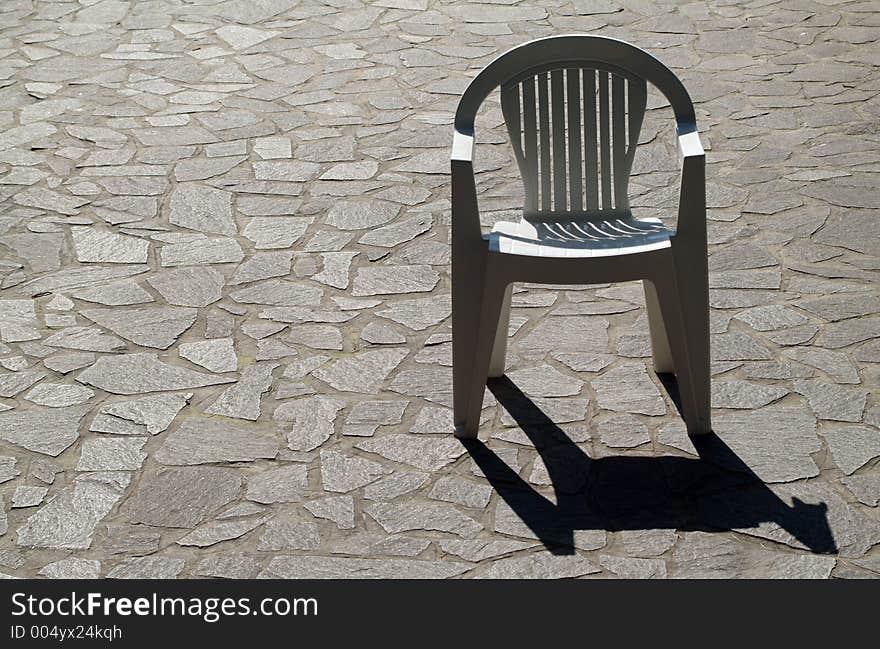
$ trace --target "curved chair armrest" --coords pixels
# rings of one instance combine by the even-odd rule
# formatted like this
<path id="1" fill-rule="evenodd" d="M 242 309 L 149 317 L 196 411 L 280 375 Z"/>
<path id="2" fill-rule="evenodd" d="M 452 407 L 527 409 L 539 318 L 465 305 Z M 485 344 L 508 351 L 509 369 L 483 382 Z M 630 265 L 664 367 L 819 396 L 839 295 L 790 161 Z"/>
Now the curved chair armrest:
<path id="1" fill-rule="evenodd" d="M 453 247 L 474 245 L 482 242 L 474 173 L 472 161 L 474 138 L 472 134 L 467 134 L 456 129 L 454 133 L 451 157 L 452 191 L 452 231 Z"/>
<path id="2" fill-rule="evenodd" d="M 678 125 L 678 145 L 682 160 L 682 166 L 676 238 L 704 246 L 706 242 L 706 219 L 705 154 L 695 124 Z"/>

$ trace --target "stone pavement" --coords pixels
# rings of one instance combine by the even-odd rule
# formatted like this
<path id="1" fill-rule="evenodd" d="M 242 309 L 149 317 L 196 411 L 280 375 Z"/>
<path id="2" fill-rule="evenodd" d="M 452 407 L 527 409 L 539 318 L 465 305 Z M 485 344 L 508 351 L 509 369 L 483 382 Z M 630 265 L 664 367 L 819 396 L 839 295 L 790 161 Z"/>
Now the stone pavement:
<path id="1" fill-rule="evenodd" d="M 0 4 L 0 373 L 0 574 L 19 577 L 758 577 L 876 577 L 880 571 L 880 392 L 880 261 L 879 6 L 862 0 L 770 0 L 679 3 L 626 0 L 467 3 L 432 0 L 151 0 L 5 1 Z M 571 31 L 626 38 L 652 52 L 680 74 L 694 99 L 708 157 L 715 424 L 720 438 L 694 450 L 671 400 L 651 370 L 642 292 L 637 284 L 591 287 L 517 286 L 508 377 L 488 391 L 480 443 L 465 447 L 450 436 L 449 153 L 453 107 L 469 79 L 499 52 L 532 38 Z M 637 215 L 675 217 L 678 169 L 669 109 L 652 94 L 631 185 Z M 479 118 L 477 167 L 485 224 L 514 215 L 522 193 L 495 98 Z"/>

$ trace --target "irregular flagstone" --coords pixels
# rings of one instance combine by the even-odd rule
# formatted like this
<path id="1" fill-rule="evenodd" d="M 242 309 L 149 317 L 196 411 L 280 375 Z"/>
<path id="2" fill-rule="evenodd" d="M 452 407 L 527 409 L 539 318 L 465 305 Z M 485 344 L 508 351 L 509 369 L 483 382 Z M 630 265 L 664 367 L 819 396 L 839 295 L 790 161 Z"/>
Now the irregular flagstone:
<path id="1" fill-rule="evenodd" d="M 38 382 L 46 376 L 45 372 L 37 370 L 25 370 L 16 372 L 0 374 L 0 396 L 9 398 L 13 397 Z"/>
<path id="2" fill-rule="evenodd" d="M 388 375 L 394 370 L 407 355 L 408 351 L 404 349 L 381 349 L 383 350 L 368 351 L 342 358 L 330 364 L 324 365 L 314 370 L 312 375 L 336 389 L 341 391 L 374 394 L 378 393 Z"/>
<path id="3" fill-rule="evenodd" d="M 323 265 L 321 272 L 313 275 L 310 279 L 335 288 L 342 289 L 348 288 L 350 267 L 353 260 L 359 253 L 357 252 L 326 252 L 321 254 Z"/>
<path id="4" fill-rule="evenodd" d="M 375 314 L 381 317 L 387 318 L 414 330 L 419 331 L 438 324 L 450 316 L 451 312 L 451 300 L 449 295 L 441 295 L 393 302 L 389 307 Z"/>
<path id="5" fill-rule="evenodd" d="M 768 305 L 752 308 L 737 314 L 735 318 L 744 322 L 757 331 L 771 331 L 796 326 L 806 322 L 807 318 L 789 307 L 781 305 Z"/>
<path id="6" fill-rule="evenodd" d="M 346 424 L 364 424 L 387 425 L 400 423 L 409 402 L 404 400 L 383 401 L 363 401 L 356 404 L 352 409 L 346 420 Z"/>
<path id="7" fill-rule="evenodd" d="M 373 344 L 385 344 L 389 345 L 406 343 L 407 339 L 395 329 L 388 325 L 377 321 L 373 321 L 361 330 L 360 339 Z"/>
<path id="8" fill-rule="evenodd" d="M 289 275 L 294 252 L 290 251 L 279 251 L 277 252 L 258 252 L 244 261 L 236 270 L 229 284 L 235 285 Z M 315 279 L 314 275 L 311 279 Z"/>
<path id="9" fill-rule="evenodd" d="M 445 501 L 467 507 L 483 509 L 488 505 L 493 490 L 491 486 L 476 483 L 471 481 L 450 476 L 446 476 L 437 480 L 428 495 L 432 499 Z"/>
<path id="10" fill-rule="evenodd" d="M 238 370 L 238 361 L 232 338 L 217 338 L 208 340 L 181 344 L 178 348 L 178 355 L 212 372 L 230 372 Z"/>
<path id="11" fill-rule="evenodd" d="M 363 440 L 355 444 L 356 448 L 379 455 L 393 461 L 403 463 L 427 471 L 436 471 L 453 462 L 465 452 L 463 445 L 453 438 L 433 438 L 403 433 L 393 433 L 382 437 Z"/>
<path id="12" fill-rule="evenodd" d="M 164 443 L 156 452 L 154 456 L 157 462 L 168 465 L 193 465 L 220 462 L 249 462 L 258 459 L 272 459 L 278 454 L 278 445 L 274 438 L 261 434 L 256 426 L 244 426 L 211 419 L 197 419 L 193 418 L 184 420 L 178 429 L 166 435 Z"/>
<path id="13" fill-rule="evenodd" d="M 760 408 L 779 399 L 788 394 L 789 390 L 781 386 L 765 385 L 746 381 L 732 380 L 730 381 L 715 381 L 712 387 L 712 408 L 721 408 L 753 409 Z"/>
<path id="14" fill-rule="evenodd" d="M 218 271 L 212 268 L 195 266 L 178 268 L 160 272 L 148 278 L 148 282 L 169 304 L 192 307 L 205 307 L 221 299 L 225 280 L 224 276 Z"/>
<path id="15" fill-rule="evenodd" d="M 651 415 L 662 415 L 666 413 L 666 407 L 661 394 L 656 386 L 649 377 L 644 365 L 637 363 L 625 363 L 607 371 L 598 377 L 591 380 L 590 384 L 597 393 L 597 399 L 600 407 L 614 411 L 637 413 Z"/>
<path id="16" fill-rule="evenodd" d="M 89 427 L 89 431 L 130 435 L 142 435 L 146 433 L 155 435 L 166 430 L 192 397 L 192 393 L 185 394 L 173 394 L 153 395 L 127 401 L 103 404 Z"/>
<path id="17" fill-rule="evenodd" d="M 439 541 L 439 546 L 445 552 L 459 557 L 467 561 L 478 562 L 537 546 L 538 542 L 528 542 L 509 539 L 497 539 L 489 540 L 481 539 L 465 540 L 452 539 Z"/>
<path id="18" fill-rule="evenodd" d="M 226 541 L 239 538 L 260 526 L 266 520 L 262 518 L 250 519 L 211 522 L 187 534 L 175 542 L 179 545 L 185 546 L 208 547 Z"/>
<path id="19" fill-rule="evenodd" d="M 172 579 L 177 578 L 184 568 L 185 562 L 184 558 L 165 556 L 153 556 L 149 557 L 135 557 L 126 559 L 109 571 L 106 577 L 110 579 Z"/>
<path id="20" fill-rule="evenodd" d="M 202 232 L 226 235 L 235 235 L 237 231 L 236 225 L 232 214 L 232 193 L 196 183 L 183 183 L 177 185 L 171 196 L 169 222 L 190 229 Z"/>
<path id="21" fill-rule="evenodd" d="M 126 343 L 118 337 L 104 333 L 97 327 L 68 327 L 45 339 L 46 346 L 97 352 L 111 352 L 126 347 Z"/>
<path id="22" fill-rule="evenodd" d="M 25 522 L 17 531 L 17 544 L 21 546 L 57 549 L 84 550 L 91 547 L 94 532 L 98 524 L 110 511 L 123 495 L 123 490 L 129 481 L 120 484 L 95 478 L 80 478 L 57 494 L 55 498 L 42 507 Z"/>
<path id="23" fill-rule="evenodd" d="M 214 555 L 202 558 L 192 570 L 193 576 L 237 579 L 251 579 L 255 577 L 260 569 L 260 565 L 255 559 L 243 554 L 226 554 L 222 555 Z"/>
<path id="24" fill-rule="evenodd" d="M 409 241 L 431 229 L 434 220 L 428 213 L 401 220 L 397 220 L 387 225 L 371 230 L 359 238 L 358 243 L 388 248 L 392 248 L 402 243 Z"/>
<path id="25" fill-rule="evenodd" d="M 784 351 L 785 355 L 793 359 L 821 370 L 827 374 L 835 383 L 852 384 L 860 383 L 858 369 L 848 358 L 846 354 L 824 349 L 812 348 L 795 348 Z"/>
<path id="26" fill-rule="evenodd" d="M 312 221 L 311 217 L 298 217 L 275 216 L 271 217 L 251 217 L 243 231 L 244 236 L 252 241 L 256 249 L 260 250 L 265 249 L 289 248 L 301 238 L 308 228 Z"/>
<path id="27" fill-rule="evenodd" d="M 863 474 L 845 477 L 841 481 L 851 493 L 853 493 L 860 502 L 870 507 L 877 507 L 880 502 L 880 475 L 874 474 Z"/>
<path id="28" fill-rule="evenodd" d="M 407 369 L 401 370 L 388 386 L 390 390 L 409 396 L 420 397 L 432 402 L 452 408 L 452 373 L 449 368 L 439 367 L 423 367 L 425 368 Z"/>
<path id="29" fill-rule="evenodd" d="M 205 409 L 205 413 L 255 421 L 259 418 L 261 410 L 261 395 L 270 389 L 272 382 L 272 372 L 279 364 L 263 362 L 243 368 L 239 381 L 225 390 L 209 407 Z"/>
<path id="30" fill-rule="evenodd" d="M 15 468 L 17 460 L 14 456 L 0 456 L 0 484 L 11 480 L 21 474 Z"/>
<path id="31" fill-rule="evenodd" d="M 282 306 L 317 306 L 320 302 L 323 295 L 323 289 L 315 287 L 279 279 L 270 279 L 233 292 L 229 295 L 235 301 L 246 304 L 260 304 Z"/>
<path id="32" fill-rule="evenodd" d="M 320 529 L 314 522 L 292 518 L 274 518 L 266 523 L 264 530 L 257 545 L 256 549 L 262 551 L 301 550 L 316 550 L 320 545 Z"/>
<path id="33" fill-rule="evenodd" d="M 8 412 L 0 413 L 0 439 L 35 452 L 56 457 L 73 444 L 79 437 L 78 427 L 81 420 L 89 410 L 89 406 L 70 406 L 61 409 L 36 407 Z"/>
<path id="34" fill-rule="evenodd" d="M 251 476 L 247 478 L 246 498 L 252 501 L 265 504 L 271 504 L 281 502 L 300 502 L 308 486 L 308 470 L 307 466 L 299 464 L 290 465 L 273 468 Z"/>
<path id="35" fill-rule="evenodd" d="M 7 342 L 16 342 L 40 339 L 34 301 L 30 299 L 5 299 L 0 301 L 0 341 Z"/>
<path id="36" fill-rule="evenodd" d="M 577 555 L 554 555 L 544 551 L 494 561 L 487 570 L 480 574 L 480 578 L 495 579 L 522 579 L 527 578 L 550 579 L 573 578 L 601 572 L 601 568 L 584 557 Z"/>
<path id="37" fill-rule="evenodd" d="M 122 306 L 154 302 L 152 296 L 134 281 L 125 280 L 105 285 L 73 290 L 70 295 L 76 298 L 109 306 Z"/>
<path id="38" fill-rule="evenodd" d="M 242 482 L 239 472 L 233 469 L 214 467 L 186 467 L 161 470 L 158 474 L 145 476 L 126 503 L 125 511 L 131 522 L 162 527 L 187 528 L 191 529 L 207 519 L 211 514 L 238 497 Z"/>
<path id="39" fill-rule="evenodd" d="M 452 533 L 465 538 L 472 538 L 482 530 L 483 526 L 475 520 L 461 512 L 452 505 L 442 504 L 420 504 L 376 502 L 367 505 L 364 509 L 367 514 L 376 520 L 387 533 L 395 533 L 414 530 L 434 530 Z"/>
<path id="40" fill-rule="evenodd" d="M 450 560 L 437 561 L 402 559 L 351 558 L 335 557 L 283 556 L 273 558 L 266 569 L 257 576 L 261 578 L 296 578 L 329 579 L 351 578 L 364 579 L 444 579 L 460 575 L 472 569 L 473 564 Z"/>
<path id="41" fill-rule="evenodd" d="M 834 323 L 824 326 L 822 332 L 816 341 L 818 345 L 833 349 L 840 349 L 853 344 L 880 337 L 880 317 L 861 317 Z"/>
<path id="42" fill-rule="evenodd" d="M 818 418 L 837 421 L 854 422 L 861 421 L 867 398 L 867 392 L 855 388 L 826 383 L 819 380 L 796 380 L 793 385 L 795 391 L 805 397 L 810 407 Z"/>
<path id="43" fill-rule="evenodd" d="M 18 485 L 12 495 L 12 508 L 24 508 L 37 506 L 42 503 L 48 491 L 47 487 L 32 486 L 26 485 Z"/>
<path id="44" fill-rule="evenodd" d="M 77 376 L 76 381 L 113 393 L 127 395 L 142 393 L 186 389 L 233 382 L 234 378 L 216 376 L 186 369 L 162 362 L 155 353 L 139 353 L 112 357 L 101 357 L 92 365 Z"/>
<path id="45" fill-rule="evenodd" d="M 76 467 L 76 471 L 136 471 L 140 469 L 148 454 L 142 450 L 147 439 L 136 437 L 126 438 L 94 439 L 85 440 L 82 444 L 80 458 Z"/>
<path id="46" fill-rule="evenodd" d="M 336 524 L 339 529 L 353 529 L 355 525 L 354 500 L 349 494 L 344 496 L 328 496 L 320 499 L 308 501 L 304 503 L 304 507 L 314 516 L 318 518 L 330 520 Z"/>
<path id="47" fill-rule="evenodd" d="M 759 410 L 738 412 L 734 411 L 719 413 L 713 418 L 713 428 L 716 433 L 733 452 L 738 459 L 731 458 L 730 470 L 742 470 L 741 461 L 764 482 L 786 482 L 813 477 L 819 474 L 819 469 L 809 455 L 821 449 L 820 441 L 816 433 L 816 419 L 804 409 L 779 406 L 770 406 Z"/>
<path id="48" fill-rule="evenodd" d="M 113 263 L 146 263 L 148 259 L 149 242 L 139 238 L 106 231 L 91 227 L 81 226 L 75 226 L 71 230 L 77 258 L 80 262 Z"/>
<path id="49" fill-rule="evenodd" d="M 198 315 L 198 311 L 192 308 L 174 307 L 143 307 L 132 309 L 109 309 L 99 308 L 82 310 L 82 315 L 99 325 L 109 329 L 118 335 L 139 345 L 161 349 L 166 349 L 172 345 L 182 333 L 192 326 Z"/>
<path id="50" fill-rule="evenodd" d="M 339 411 L 345 407 L 345 403 L 337 399 L 322 395 L 300 399 L 282 404 L 275 411 L 273 416 L 276 421 L 285 424 L 293 424 L 286 434 L 289 449 L 297 451 L 309 451 L 318 447 L 333 435 L 335 430 L 334 423 Z"/>
<path id="51" fill-rule="evenodd" d="M 100 577 L 101 561 L 71 557 L 53 562 L 46 565 L 38 572 L 39 575 L 44 576 L 50 579 L 97 579 Z"/>
<path id="52" fill-rule="evenodd" d="M 161 248 L 160 259 L 162 267 L 208 264 L 235 263 L 240 262 L 244 257 L 244 253 L 237 241 L 232 238 L 213 238 L 166 245 Z"/>
<path id="53" fill-rule="evenodd" d="M 609 324 L 607 320 L 603 318 L 584 316 L 555 316 L 542 319 L 537 324 L 527 335 L 519 340 L 519 347 L 524 350 L 540 352 L 559 351 L 606 351 L 608 346 L 608 338 L 607 331 Z"/>
<path id="54" fill-rule="evenodd" d="M 342 332 L 336 327 L 331 325 L 309 324 L 304 325 L 294 325 L 290 327 L 284 337 L 284 341 L 291 344 L 298 344 L 306 346 L 313 349 L 330 350 L 342 350 L 344 345 Z"/>
<path id="55" fill-rule="evenodd" d="M 850 475 L 880 454 L 880 431 L 866 426 L 848 426 L 821 433 L 827 443 L 835 463 L 845 474 Z"/>
<path id="56" fill-rule="evenodd" d="M 626 413 L 605 418 L 595 424 L 603 444 L 612 448 L 634 448 L 651 440 L 647 425 L 640 419 Z"/>
<path id="57" fill-rule="evenodd" d="M 366 486 L 364 490 L 364 497 L 369 500 L 387 501 L 420 488 L 428 481 L 430 474 L 419 471 L 403 471 L 399 470 Z"/>
<path id="58" fill-rule="evenodd" d="M 352 230 L 374 228 L 390 221 L 396 217 L 400 210 L 400 206 L 390 202 L 371 199 L 354 202 L 343 201 L 335 204 L 328 213 L 326 223 L 342 230 Z"/>
<path id="59" fill-rule="evenodd" d="M 389 474 L 391 470 L 376 462 L 359 457 L 346 455 L 338 451 L 322 450 L 320 454 L 321 466 L 321 477 L 324 490 L 332 492 L 346 493 L 375 482 L 379 477 Z"/>
<path id="60" fill-rule="evenodd" d="M 16 294 L 31 296 L 63 290 L 80 288 L 112 280 L 133 276 L 150 270 L 149 266 L 143 265 L 128 265 L 124 266 L 71 268 L 61 270 L 24 283 L 16 288 Z"/>
<path id="61" fill-rule="evenodd" d="M 429 266 L 423 265 L 406 265 L 402 266 L 375 266 L 359 268 L 353 283 L 352 296 L 386 295 L 390 294 L 428 292 L 433 290 L 439 281 L 439 274 Z"/>
<path id="62" fill-rule="evenodd" d="M 508 376 L 525 394 L 542 397 L 555 397 L 570 396 L 578 394 L 583 386 L 583 382 L 560 372 L 546 364 L 539 367 L 517 370 L 509 373 Z"/>

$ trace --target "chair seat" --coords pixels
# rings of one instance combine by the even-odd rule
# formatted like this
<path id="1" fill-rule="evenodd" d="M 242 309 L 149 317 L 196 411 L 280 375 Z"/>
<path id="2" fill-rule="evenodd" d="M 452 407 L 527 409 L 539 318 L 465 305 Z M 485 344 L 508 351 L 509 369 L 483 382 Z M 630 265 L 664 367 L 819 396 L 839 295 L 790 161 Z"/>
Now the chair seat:
<path id="1" fill-rule="evenodd" d="M 518 223 L 508 222 L 497 222 L 488 236 L 490 251 L 518 255 L 542 257 L 598 257 L 639 253 L 670 247 L 670 237 L 675 233 L 666 228 L 659 219 L 647 218 L 641 220 L 629 217 L 604 220 L 592 218 L 586 219 L 531 222 L 524 220 Z"/>

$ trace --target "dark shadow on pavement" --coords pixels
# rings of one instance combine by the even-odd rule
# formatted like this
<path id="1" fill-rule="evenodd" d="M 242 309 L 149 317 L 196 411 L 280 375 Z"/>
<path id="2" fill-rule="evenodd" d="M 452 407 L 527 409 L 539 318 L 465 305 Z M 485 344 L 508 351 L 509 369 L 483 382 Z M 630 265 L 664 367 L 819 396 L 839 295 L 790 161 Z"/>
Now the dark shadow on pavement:
<path id="1" fill-rule="evenodd" d="M 817 553 L 836 553 L 837 549 L 827 518 L 826 503 L 810 504 L 794 499 L 791 507 L 769 489 L 727 445 L 714 434 L 692 439 L 700 459 L 671 456 L 611 456 L 593 459 L 578 446 L 506 377 L 490 380 L 488 387 L 533 443 L 547 469 L 556 497 L 556 504 L 538 492 L 480 440 L 462 440 L 470 455 L 503 499 L 544 545 L 554 554 L 573 554 L 575 530 L 632 530 L 669 529 L 712 532 L 754 527 L 767 523 L 776 524 L 796 539 L 804 548 Z"/>

